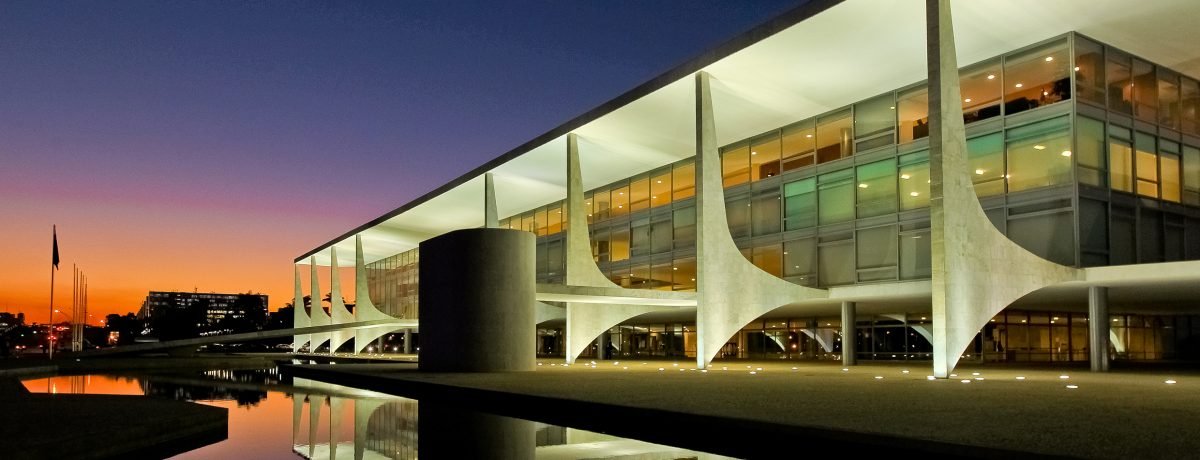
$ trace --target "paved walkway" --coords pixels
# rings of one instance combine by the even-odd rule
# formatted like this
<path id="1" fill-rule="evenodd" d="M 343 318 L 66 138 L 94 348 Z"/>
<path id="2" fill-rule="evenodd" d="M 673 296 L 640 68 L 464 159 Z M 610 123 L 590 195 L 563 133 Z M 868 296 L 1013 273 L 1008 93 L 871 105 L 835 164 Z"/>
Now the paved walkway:
<path id="1" fill-rule="evenodd" d="M 566 365 L 542 360 L 534 373 L 421 374 L 411 364 L 300 366 L 297 372 L 398 394 L 434 395 L 439 387 L 444 395 L 462 395 L 463 403 L 505 411 L 516 410 L 528 417 L 554 423 L 602 418 L 592 426 L 620 435 L 637 437 L 638 433 L 622 432 L 622 426 L 647 429 L 637 418 L 666 415 L 677 420 L 692 418 L 729 424 L 749 423 L 765 434 L 760 439 L 705 439 L 700 444 L 784 442 L 788 436 L 769 436 L 769 431 L 786 426 L 811 434 L 810 439 L 853 444 L 863 439 L 865 450 L 908 447 L 920 451 L 1003 457 L 1016 452 L 1054 456 L 1101 458 L 1192 458 L 1200 451 L 1200 373 L 1145 371 L 1097 374 L 1078 368 L 963 367 L 949 380 L 928 380 L 929 363 L 860 365 L 847 368 L 827 363 L 765 362 L 718 362 L 706 372 L 695 370 L 691 361 L 632 361 Z M 778 453 L 797 454 L 814 449 L 792 442 L 778 445 Z M 932 449 L 904 444 L 903 439 L 931 443 Z M 630 416 L 613 418 L 601 413 L 607 409 Z M 762 446 L 745 452 L 773 452 L 776 448 Z M 954 450 L 954 446 L 979 447 L 983 450 Z"/>

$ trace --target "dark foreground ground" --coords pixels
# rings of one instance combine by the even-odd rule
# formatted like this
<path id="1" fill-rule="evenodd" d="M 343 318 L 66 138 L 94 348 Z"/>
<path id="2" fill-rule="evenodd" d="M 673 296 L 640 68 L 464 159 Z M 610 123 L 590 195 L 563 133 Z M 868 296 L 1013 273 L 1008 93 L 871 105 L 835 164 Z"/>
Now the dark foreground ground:
<path id="1" fill-rule="evenodd" d="M 688 361 L 606 361 L 568 366 L 543 360 L 535 372 L 454 374 L 418 372 L 412 364 L 353 364 L 285 366 L 286 373 L 427 400 L 448 402 L 469 408 L 734 456 L 795 456 L 832 449 L 844 453 L 880 452 L 975 457 L 1194 458 L 1200 451 L 1200 372 L 1145 369 L 1097 374 L 1078 368 L 963 367 L 949 380 L 928 380 L 928 365 L 871 364 L 848 367 L 826 363 L 718 362 L 706 372 L 695 370 Z"/>

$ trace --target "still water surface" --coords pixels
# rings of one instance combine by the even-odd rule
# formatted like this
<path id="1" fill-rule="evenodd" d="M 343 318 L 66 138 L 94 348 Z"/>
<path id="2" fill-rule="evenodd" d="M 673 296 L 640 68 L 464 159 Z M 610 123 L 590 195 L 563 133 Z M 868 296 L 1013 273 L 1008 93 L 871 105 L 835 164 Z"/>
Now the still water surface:
<path id="1" fill-rule="evenodd" d="M 276 369 L 218 370 L 191 373 L 66 376 L 22 381 L 30 392 L 51 393 L 143 395 L 189 401 L 228 409 L 228 439 L 173 457 L 180 459 L 227 459 L 244 458 L 267 459 L 353 459 L 464 458 L 473 457 L 557 459 L 604 458 L 671 459 L 685 458 L 716 459 L 725 457 L 577 429 L 458 409 L 430 402 L 419 404 L 416 400 L 312 380 L 281 376 Z"/>

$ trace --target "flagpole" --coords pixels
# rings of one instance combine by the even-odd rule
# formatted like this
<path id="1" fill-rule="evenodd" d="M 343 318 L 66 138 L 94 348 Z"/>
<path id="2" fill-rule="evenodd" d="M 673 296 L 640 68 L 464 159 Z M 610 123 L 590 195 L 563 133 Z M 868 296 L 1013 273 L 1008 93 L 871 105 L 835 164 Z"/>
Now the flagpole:
<path id="1" fill-rule="evenodd" d="M 48 328 L 48 337 L 49 359 L 53 359 L 53 321 L 54 305 L 53 307 L 55 280 L 55 274 L 56 268 L 52 262 L 51 271 L 50 300 Z M 55 240 L 55 248 L 56 246 L 56 228 L 54 228 Z"/>

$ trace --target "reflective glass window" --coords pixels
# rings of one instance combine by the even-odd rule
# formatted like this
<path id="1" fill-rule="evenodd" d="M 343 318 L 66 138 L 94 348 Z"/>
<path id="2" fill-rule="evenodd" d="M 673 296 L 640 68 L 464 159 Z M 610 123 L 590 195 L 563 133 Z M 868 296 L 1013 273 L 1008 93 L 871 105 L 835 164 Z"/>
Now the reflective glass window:
<path id="1" fill-rule="evenodd" d="M 895 212 L 897 208 L 896 166 L 895 161 L 891 159 L 863 165 L 857 167 L 857 207 L 858 217 L 870 217 Z"/>
<path id="2" fill-rule="evenodd" d="M 1182 131 L 1192 134 L 1200 135 L 1200 82 L 1186 77 L 1181 79 L 1181 127 Z"/>
<path id="3" fill-rule="evenodd" d="M 751 201 L 748 196 L 744 195 L 738 196 L 726 199 L 726 211 L 728 224 L 731 235 L 734 238 L 748 237 L 751 233 L 751 224 L 750 220 Z"/>
<path id="4" fill-rule="evenodd" d="M 608 189 L 601 189 L 594 192 L 593 197 L 593 210 L 594 216 L 593 221 L 599 222 L 605 220 L 609 217 L 611 205 L 610 192 Z"/>
<path id="5" fill-rule="evenodd" d="M 651 277 L 650 288 L 656 290 L 673 290 L 673 268 L 671 262 L 658 263 L 651 266 Z"/>
<path id="6" fill-rule="evenodd" d="M 691 257 L 674 260 L 672 268 L 674 290 L 681 291 L 694 291 L 696 284 L 696 262 L 694 257 Z"/>
<path id="7" fill-rule="evenodd" d="M 821 225 L 848 221 L 854 219 L 854 198 L 853 169 L 848 169 L 841 171 L 822 175 L 818 177 L 818 220 Z"/>
<path id="8" fill-rule="evenodd" d="M 817 247 L 815 238 L 811 237 L 784 242 L 783 247 L 784 276 L 790 281 L 803 286 L 816 286 L 817 262 Z"/>
<path id="9" fill-rule="evenodd" d="M 610 260 L 614 262 L 630 259 L 630 231 L 626 224 L 610 229 Z"/>
<path id="10" fill-rule="evenodd" d="M 897 104 L 898 109 L 899 129 L 898 135 L 899 143 L 904 143 L 929 136 L 928 113 L 928 91 L 925 85 L 900 92 Z"/>
<path id="11" fill-rule="evenodd" d="M 676 249 L 685 249 L 695 246 L 696 230 L 696 216 L 694 206 L 674 210 L 672 222 L 674 233 L 673 243 Z"/>
<path id="12" fill-rule="evenodd" d="M 815 164 L 815 133 L 812 119 L 783 129 L 781 139 L 781 168 L 784 172 Z"/>
<path id="13" fill-rule="evenodd" d="M 666 171 L 655 175 L 651 178 L 651 206 L 655 207 L 667 204 L 672 201 L 671 182 L 671 170 Z"/>
<path id="14" fill-rule="evenodd" d="M 673 228 L 671 216 L 656 216 L 651 224 L 651 253 L 661 253 L 671 251 L 673 242 Z"/>
<path id="15" fill-rule="evenodd" d="M 1076 118 L 1076 151 L 1078 167 L 1078 181 L 1083 184 L 1101 187 L 1106 186 L 1105 145 L 1104 122 L 1081 116 Z"/>
<path id="16" fill-rule="evenodd" d="M 1163 153 L 1159 156 L 1162 197 L 1164 201 L 1181 202 L 1180 165 L 1180 158 L 1176 155 Z"/>
<path id="17" fill-rule="evenodd" d="M 1059 41 L 1039 48 L 1006 57 L 1004 66 L 1005 100 L 1005 113 L 1012 114 L 1069 99 L 1071 87 L 1070 80 L 1069 57 L 1065 41 Z"/>
<path id="18" fill-rule="evenodd" d="M 1007 131 L 1008 140 L 1007 144 L 1008 162 L 1007 166 L 1009 191 L 1013 192 L 1042 187 L 1066 184 L 1071 180 L 1071 140 L 1068 135 L 1068 120 L 1065 116 L 1012 129 Z"/>
<path id="19" fill-rule="evenodd" d="M 896 124 L 895 101 L 891 92 L 854 105 L 854 131 L 857 138 L 865 138 L 894 130 Z"/>
<path id="20" fill-rule="evenodd" d="M 1138 118 L 1151 123 L 1156 123 L 1158 119 L 1158 110 L 1157 79 L 1154 66 L 1148 62 L 1134 58 L 1132 67 L 1133 82 L 1134 115 Z"/>
<path id="21" fill-rule="evenodd" d="M 931 260 L 930 231 L 926 229 L 917 231 L 906 232 L 899 234 L 899 270 L 901 279 L 922 279 L 931 277 Z"/>
<path id="22" fill-rule="evenodd" d="M 1113 138 L 1109 138 L 1109 145 L 1110 184 L 1112 189 L 1120 191 L 1133 193 L 1133 153 L 1132 144 L 1127 141 Z"/>
<path id="23" fill-rule="evenodd" d="M 553 234 L 560 233 L 563 229 L 564 216 L 562 203 L 557 203 L 551 206 L 547 211 L 547 234 Z"/>
<path id="24" fill-rule="evenodd" d="M 781 200 L 779 188 L 773 187 L 767 190 L 755 191 L 751 207 L 752 233 L 754 236 L 774 234 L 781 232 Z"/>
<path id="25" fill-rule="evenodd" d="M 1039 256 L 1058 263 L 1070 266 L 1075 266 L 1075 252 L 1076 248 L 1074 235 L 1075 229 L 1072 213 L 1068 211 L 1049 213 L 1039 211 L 1025 216 L 1010 216 L 1007 225 L 1009 239 L 1033 253 Z"/>
<path id="26" fill-rule="evenodd" d="M 634 219 L 631 223 L 631 238 L 630 247 L 631 257 L 644 256 L 650 254 L 650 223 L 649 218 Z"/>
<path id="27" fill-rule="evenodd" d="M 895 225 L 858 230 L 856 241 L 856 258 L 858 273 L 858 281 L 873 281 L 897 279 L 897 229 Z"/>
<path id="28" fill-rule="evenodd" d="M 776 277 L 782 277 L 782 263 L 783 259 L 782 252 L 783 252 L 781 243 L 767 245 L 754 247 L 752 251 L 752 263 L 757 267 Z"/>
<path id="29" fill-rule="evenodd" d="M 752 141 L 750 151 L 750 172 L 752 182 L 765 178 L 779 175 L 780 171 L 780 154 L 781 150 L 779 132 L 775 131 L 768 135 L 759 138 Z"/>
<path id="30" fill-rule="evenodd" d="M 1109 49 L 1106 54 L 1106 80 L 1108 95 L 1108 106 L 1110 110 L 1126 114 L 1132 114 L 1132 82 L 1131 59 L 1128 55 L 1115 50 Z"/>
<path id="31" fill-rule="evenodd" d="M 1183 179 L 1183 202 L 1189 204 L 1196 205 L 1200 205 L 1200 148 L 1185 145 L 1182 149 L 1183 156 L 1182 161 Z"/>
<path id="32" fill-rule="evenodd" d="M 1004 143 L 1002 133 L 995 133 L 968 139 L 967 142 L 969 167 L 971 171 L 976 194 L 980 197 L 999 195 L 1004 193 L 1005 189 Z"/>
<path id="33" fill-rule="evenodd" d="M 615 217 L 628 214 L 629 210 L 629 186 L 617 186 L 612 189 L 611 194 L 611 201 L 610 216 Z"/>
<path id="34" fill-rule="evenodd" d="M 649 185 L 650 181 L 647 177 L 643 176 L 634 179 L 630 182 L 629 195 L 629 211 L 633 212 L 650 208 L 650 194 Z"/>
<path id="35" fill-rule="evenodd" d="M 1159 116 L 1158 123 L 1163 126 L 1172 129 L 1180 129 L 1181 108 L 1180 101 L 1180 97 L 1179 76 L 1161 69 L 1159 69 L 1158 80 Z"/>
<path id="36" fill-rule="evenodd" d="M 849 110 L 836 113 L 819 118 L 816 133 L 817 155 L 817 162 L 822 163 L 850 156 L 852 151 L 853 128 Z"/>
<path id="37" fill-rule="evenodd" d="M 996 59 L 990 62 L 964 71 L 960 73 L 960 90 L 963 102 L 964 122 L 968 124 L 998 116 L 1001 114 L 1000 104 L 1002 92 L 1000 73 L 1000 60 Z"/>
<path id="38" fill-rule="evenodd" d="M 1102 106 L 1105 104 L 1105 91 L 1106 85 L 1105 80 L 1103 47 L 1099 44 L 1075 35 L 1075 76 L 1080 100 L 1090 101 Z"/>
<path id="39" fill-rule="evenodd" d="M 786 230 L 793 230 L 815 226 L 817 222 L 817 205 L 816 178 L 808 178 L 784 184 L 784 190 L 785 212 L 784 217 Z"/>
<path id="40" fill-rule="evenodd" d="M 854 244 L 850 241 L 821 245 L 818 250 L 818 279 L 821 286 L 830 286 L 855 283 L 856 273 L 854 258 Z"/>
<path id="41" fill-rule="evenodd" d="M 901 157 L 898 177 L 900 206 L 901 211 L 921 208 L 929 206 L 930 174 L 928 156 L 928 151 L 921 151 Z"/>
<path id="42" fill-rule="evenodd" d="M 639 264 L 630 267 L 630 288 L 637 289 L 650 289 L 653 287 L 650 267 L 648 264 Z"/>
<path id="43" fill-rule="evenodd" d="M 521 222 L 521 230 L 536 233 L 535 212 L 529 212 L 522 215 Z"/>
<path id="44" fill-rule="evenodd" d="M 722 158 L 723 186 L 726 188 L 748 182 L 750 177 L 749 172 L 749 147 L 744 144 L 741 145 L 728 147 L 723 151 Z"/>
<path id="45" fill-rule="evenodd" d="M 680 200 L 694 196 L 695 192 L 695 167 L 694 163 L 690 161 L 686 163 L 675 165 L 672 171 L 672 200 Z"/>
<path id="46" fill-rule="evenodd" d="M 1135 136 L 1135 157 L 1136 189 L 1139 195 L 1155 198 L 1159 197 L 1158 184 L 1159 180 L 1155 137 L 1149 134 L 1137 132 Z"/>

